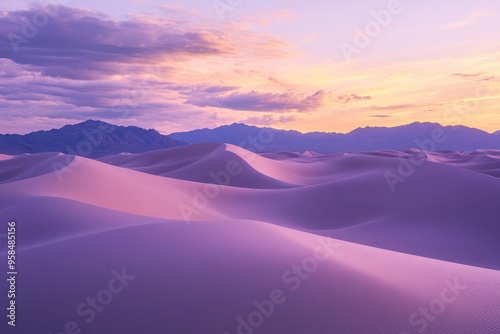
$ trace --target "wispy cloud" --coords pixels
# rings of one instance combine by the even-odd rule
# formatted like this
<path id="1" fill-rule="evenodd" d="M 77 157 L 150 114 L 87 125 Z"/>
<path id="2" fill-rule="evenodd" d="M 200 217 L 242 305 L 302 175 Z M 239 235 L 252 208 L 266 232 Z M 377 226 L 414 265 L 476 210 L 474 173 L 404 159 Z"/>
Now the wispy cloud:
<path id="1" fill-rule="evenodd" d="M 280 10 L 276 11 L 266 11 L 262 12 L 258 15 L 253 15 L 245 17 L 242 20 L 243 23 L 248 24 L 264 26 L 268 26 L 277 23 L 286 21 L 289 22 L 294 22 L 298 21 L 302 19 L 302 15 L 296 13 L 288 10 Z"/>
<path id="2" fill-rule="evenodd" d="M 361 96 L 357 94 L 351 94 L 349 95 L 343 95 L 337 96 L 337 102 L 346 103 L 348 103 L 352 101 L 371 100 L 372 100 L 372 97 L 370 96 Z"/>
<path id="3" fill-rule="evenodd" d="M 268 115 L 256 116 L 252 116 L 243 120 L 242 122 L 246 124 L 256 125 L 263 126 L 269 126 L 279 124 L 284 124 L 294 122 L 298 120 L 298 118 L 296 115 L 292 115 L 288 116 L 282 115 L 278 117 L 276 117 L 273 115 L 266 114 Z"/>
<path id="4" fill-rule="evenodd" d="M 265 93 L 254 91 L 244 93 L 234 92 L 228 95 L 217 95 L 195 94 L 188 99 L 187 103 L 202 107 L 214 107 L 235 110 L 265 112 L 311 112 L 323 106 L 325 98 L 327 97 L 328 93 L 324 91 L 319 91 L 309 96 L 305 96 L 302 94 L 292 92 L 278 93 Z"/>
<path id="5" fill-rule="evenodd" d="M 311 34 L 304 36 L 301 40 L 302 43 L 310 43 L 316 41 L 318 37 L 318 34 L 316 33 L 311 33 Z"/>
<path id="6" fill-rule="evenodd" d="M 370 106 L 370 108 L 368 109 L 375 110 L 384 110 L 391 111 L 398 110 L 402 110 L 416 107 L 416 105 L 412 104 L 401 104 L 399 105 L 378 106 Z"/>
<path id="7" fill-rule="evenodd" d="M 451 75 L 457 77 L 464 79 L 473 79 L 477 81 L 491 81 L 495 79 L 495 76 L 493 76 L 483 72 L 479 72 L 481 73 L 468 73 L 470 74 L 462 73 L 456 73 Z"/>
<path id="8" fill-rule="evenodd" d="M 481 76 L 485 74 L 484 72 L 479 72 L 481 73 L 455 73 L 451 75 L 453 76 L 457 76 L 461 78 L 475 78 L 479 76 Z"/>
<path id="9" fill-rule="evenodd" d="M 492 12 L 481 11 L 481 12 L 472 13 L 464 19 L 449 23 L 442 26 L 443 29 L 456 29 L 475 25 L 481 23 L 481 20 L 485 17 L 491 16 L 495 14 Z"/>

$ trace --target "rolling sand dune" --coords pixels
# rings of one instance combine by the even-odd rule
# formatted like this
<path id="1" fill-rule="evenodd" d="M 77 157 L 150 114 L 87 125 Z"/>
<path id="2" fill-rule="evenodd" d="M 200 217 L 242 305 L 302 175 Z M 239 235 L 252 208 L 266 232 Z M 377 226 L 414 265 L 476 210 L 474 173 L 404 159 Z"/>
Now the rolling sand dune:
<path id="1" fill-rule="evenodd" d="M 156 151 L 138 155 L 104 157 L 101 161 L 115 165 L 132 169 L 150 174 L 191 181 L 207 183 L 217 183 L 208 171 L 225 171 L 229 162 L 237 161 L 238 167 L 242 169 L 241 174 L 245 177 L 231 178 L 228 185 L 239 187 L 252 188 L 286 188 L 294 186 L 283 180 L 272 178 L 272 176 L 261 173 L 243 159 L 226 149 L 226 144 L 207 143 L 209 144 L 200 144 L 169 150 Z M 249 155 L 250 159 L 258 156 L 246 151 Z"/>
<path id="2" fill-rule="evenodd" d="M 61 168 L 69 164 L 75 158 L 71 156 L 66 156 L 56 153 L 41 153 L 43 154 L 29 155 L 23 155 L 10 158 L 0 159 L 2 162 L 0 168 L 0 183 L 4 183 L 16 181 L 41 175 L 53 173 L 59 167 Z"/>
<path id="3" fill-rule="evenodd" d="M 260 155 L 226 144 L 201 144 L 135 155 L 123 154 L 95 160 L 52 153 L 20 156 L 0 161 L 0 215 L 4 221 L 15 220 L 17 224 L 19 266 L 18 325 L 15 333 L 61 333 L 70 321 L 85 333 L 185 333 L 245 334 L 420 333 L 500 333 L 500 205 L 500 182 L 495 171 L 500 169 L 500 151 L 453 152 L 387 151 L 329 155 L 279 152 Z M 419 160 L 419 164 L 403 177 L 400 172 L 402 163 Z M 385 178 L 388 172 L 405 179 L 392 189 Z M 105 302 L 98 311 L 85 304 L 91 296 Z M 119 292 L 106 293 L 112 279 L 123 284 Z M 6 255 L 0 243 L 1 257 Z"/>

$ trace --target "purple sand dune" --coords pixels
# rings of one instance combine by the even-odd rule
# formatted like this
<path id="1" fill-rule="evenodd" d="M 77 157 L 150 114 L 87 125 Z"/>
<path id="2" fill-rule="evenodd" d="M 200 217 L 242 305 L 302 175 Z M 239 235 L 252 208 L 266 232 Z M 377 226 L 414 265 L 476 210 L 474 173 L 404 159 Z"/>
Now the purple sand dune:
<path id="1" fill-rule="evenodd" d="M 453 152 L 387 151 L 329 155 L 276 153 L 260 156 L 231 145 L 202 144 L 135 155 L 112 156 L 96 160 L 47 153 L 0 159 L 0 214 L 2 221 L 16 220 L 18 242 L 17 327 L 7 329 L 9 333 L 129 333 L 302 334 L 361 333 L 500 333 L 500 221 L 500 180 L 490 173 L 500 167 L 500 151 Z M 393 190 L 387 181 L 387 173 L 397 174 L 408 161 L 420 162 Z M 210 173 L 216 173 L 228 185 L 217 185 Z M 0 257 L 5 258 L 7 249 L 0 238 Z M 2 269 L 0 279 L 5 283 L 6 277 Z M 53 170 L 54 163 L 66 166 Z"/>
<path id="2" fill-rule="evenodd" d="M 233 169 L 237 170 L 240 177 L 232 177 L 226 185 L 249 188 L 288 188 L 294 186 L 255 171 L 245 160 L 227 151 L 225 144 L 209 143 L 203 144 L 191 145 L 187 147 L 161 151 L 155 151 L 137 155 L 131 155 L 111 156 L 100 159 L 100 161 L 119 166 L 128 168 L 146 173 L 178 179 L 187 180 L 204 183 L 216 183 L 225 180 L 219 176 L 220 171 L 226 171 L 228 164 L 237 166 Z"/>

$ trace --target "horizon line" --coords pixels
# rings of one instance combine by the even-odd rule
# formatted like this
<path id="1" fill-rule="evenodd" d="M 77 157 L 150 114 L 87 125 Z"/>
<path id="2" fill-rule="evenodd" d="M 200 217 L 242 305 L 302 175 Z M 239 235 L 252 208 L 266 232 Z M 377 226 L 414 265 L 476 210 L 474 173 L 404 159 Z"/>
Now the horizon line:
<path id="1" fill-rule="evenodd" d="M 22 136 L 39 132 L 46 132 L 55 130 L 59 130 L 67 126 L 76 126 L 88 122 L 99 122 L 118 127 L 135 127 L 147 130 L 154 130 L 162 135 L 169 136 L 175 134 L 184 133 L 201 130 L 214 130 L 222 127 L 236 125 L 242 125 L 262 129 L 272 129 L 278 131 L 297 132 L 304 135 L 316 133 L 346 135 L 361 129 L 390 129 L 412 125 L 417 124 L 428 124 L 437 125 L 444 128 L 452 128 L 461 127 L 481 131 L 492 135 L 500 131 L 499 129 L 492 132 L 479 128 L 468 126 L 462 124 L 450 125 L 444 125 L 438 122 L 424 121 L 426 122 L 418 121 L 392 126 L 374 126 L 368 125 L 364 126 L 360 126 L 347 132 L 337 132 L 333 131 L 329 132 L 325 131 L 314 131 L 304 132 L 294 129 L 281 129 L 267 125 L 261 126 L 243 123 L 244 122 L 235 122 L 227 124 L 222 124 L 212 128 L 204 127 L 206 128 L 194 128 L 189 130 L 166 133 L 161 132 L 155 128 L 147 128 L 136 125 L 120 125 L 97 119 L 88 119 L 74 123 L 70 123 L 54 128 L 43 130 L 45 129 L 36 130 L 22 134 L 20 133 L 0 133 L 0 135 L 17 135 Z"/>

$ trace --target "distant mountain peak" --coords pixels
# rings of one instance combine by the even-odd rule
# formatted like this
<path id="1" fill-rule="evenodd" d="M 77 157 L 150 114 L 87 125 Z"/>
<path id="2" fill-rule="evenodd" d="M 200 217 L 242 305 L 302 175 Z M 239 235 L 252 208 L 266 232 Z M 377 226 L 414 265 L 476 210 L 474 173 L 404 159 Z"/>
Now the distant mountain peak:
<path id="1" fill-rule="evenodd" d="M 82 122 L 74 124 L 66 125 L 63 127 L 76 127 L 89 126 L 93 127 L 94 126 L 103 124 L 108 125 L 113 125 L 111 124 L 103 121 L 97 120 L 89 119 Z"/>
<path id="2" fill-rule="evenodd" d="M 0 153 L 13 155 L 25 153 L 60 152 L 80 155 L 93 158 L 122 153 L 122 152 L 139 153 L 180 146 L 188 143 L 175 140 L 152 129 L 147 130 L 136 126 L 117 126 L 102 121 L 89 119 L 80 123 L 65 126 L 61 128 L 44 131 L 33 132 L 26 135 L 0 135 Z"/>

